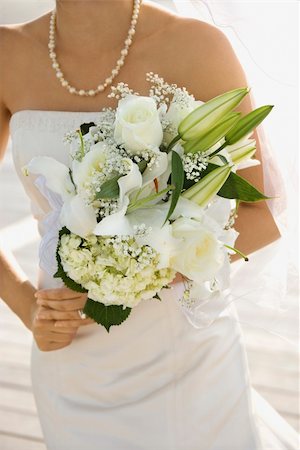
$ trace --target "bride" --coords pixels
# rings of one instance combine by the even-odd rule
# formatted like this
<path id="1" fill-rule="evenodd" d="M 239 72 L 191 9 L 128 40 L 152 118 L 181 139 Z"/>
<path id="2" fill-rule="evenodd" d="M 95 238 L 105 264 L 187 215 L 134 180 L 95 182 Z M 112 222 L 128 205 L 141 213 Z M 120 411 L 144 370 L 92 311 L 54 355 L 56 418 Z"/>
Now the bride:
<path id="1" fill-rule="evenodd" d="M 261 437 L 253 408 L 247 365 L 240 331 L 232 307 L 226 308 L 210 327 L 197 330 L 189 324 L 174 300 L 176 290 L 165 291 L 162 302 L 145 301 L 136 308 L 129 321 L 109 333 L 81 314 L 86 297 L 62 286 L 40 268 L 38 286 L 33 286 L 15 263 L 1 252 L 0 263 L 0 296 L 32 332 L 33 341 L 31 366 L 33 389 L 48 450 L 97 450 L 261 450 L 267 448 Z M 0 150 L 3 155 L 11 133 L 15 167 L 30 198 L 34 215 L 38 221 L 41 236 L 47 231 L 46 217 L 50 207 L 30 179 L 23 177 L 21 169 L 34 156 L 44 154 L 65 162 L 67 157 L 63 143 L 63 134 L 84 122 L 94 120 L 103 107 L 116 107 L 115 99 L 107 97 L 110 85 L 122 81 L 142 95 L 148 95 L 147 71 L 157 73 L 169 82 L 184 86 L 198 99 L 204 101 L 231 89 L 247 86 L 246 77 L 227 38 L 216 28 L 198 20 L 181 17 L 157 6 L 152 1 L 112 0 L 84 1 L 57 0 L 55 14 L 50 12 L 31 22 L 1 27 L 0 118 Z M 241 205 L 235 227 L 240 232 L 237 247 L 248 254 L 278 239 L 280 234 L 266 202 Z M 263 165 L 242 170 L 243 176 L 263 191 Z M 244 114 L 253 109 L 247 97 L 239 108 Z M 261 158 L 258 136 L 254 135 L 257 141 L 257 160 Z"/>

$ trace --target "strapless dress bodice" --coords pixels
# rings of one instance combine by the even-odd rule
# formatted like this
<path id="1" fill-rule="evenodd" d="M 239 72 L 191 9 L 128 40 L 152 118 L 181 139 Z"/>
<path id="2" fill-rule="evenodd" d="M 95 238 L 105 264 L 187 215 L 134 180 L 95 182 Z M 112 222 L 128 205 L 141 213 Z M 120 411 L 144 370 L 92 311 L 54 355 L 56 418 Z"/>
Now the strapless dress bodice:
<path id="1" fill-rule="evenodd" d="M 12 153 L 16 171 L 25 190 L 30 199 L 33 216 L 37 219 L 40 225 L 41 221 L 49 211 L 49 206 L 46 200 L 41 194 L 35 185 L 33 177 L 26 177 L 21 169 L 34 157 L 42 155 L 52 157 L 65 164 L 68 164 L 68 150 L 63 138 L 67 132 L 73 131 L 85 122 L 98 121 L 101 116 L 101 112 L 82 112 L 58 111 L 36 110 L 20 110 L 12 115 L 9 123 L 12 147 Z M 40 234 L 42 230 L 39 225 Z"/>

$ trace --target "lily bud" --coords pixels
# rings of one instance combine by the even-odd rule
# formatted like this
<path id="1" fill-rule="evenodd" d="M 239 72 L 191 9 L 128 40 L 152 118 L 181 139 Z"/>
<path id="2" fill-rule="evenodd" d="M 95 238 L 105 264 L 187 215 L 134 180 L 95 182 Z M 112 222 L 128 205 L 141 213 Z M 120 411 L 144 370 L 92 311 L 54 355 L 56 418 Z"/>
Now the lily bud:
<path id="1" fill-rule="evenodd" d="M 182 195 L 182 197 L 186 198 L 196 203 L 201 207 L 205 207 L 209 202 L 217 193 L 225 183 L 231 171 L 232 167 L 226 164 L 212 171 L 190 188 L 185 191 Z"/>
<path id="2" fill-rule="evenodd" d="M 178 132 L 181 138 L 186 141 L 197 139 L 203 136 L 220 120 L 227 114 L 234 109 L 249 92 L 250 88 L 240 88 L 225 93 L 214 98 L 203 104 L 190 113 L 179 125 Z"/>
<path id="3" fill-rule="evenodd" d="M 245 160 L 249 159 L 255 154 L 256 150 L 255 140 L 249 140 L 242 142 L 239 144 L 234 145 L 225 147 L 227 151 L 231 157 L 232 162 L 236 165 L 240 163 Z"/>
<path id="4" fill-rule="evenodd" d="M 236 112 L 231 112 L 225 116 L 225 117 L 206 133 L 203 137 L 192 140 L 187 142 L 183 145 L 185 153 L 190 153 L 203 152 L 209 149 L 223 138 L 226 134 L 235 124 L 239 119 L 241 114 Z"/>
<path id="5" fill-rule="evenodd" d="M 232 145 L 237 142 L 248 134 L 256 128 L 266 117 L 270 113 L 273 108 L 273 105 L 267 105 L 256 109 L 252 111 L 248 114 L 240 119 L 228 133 L 225 137 L 227 145 Z"/>

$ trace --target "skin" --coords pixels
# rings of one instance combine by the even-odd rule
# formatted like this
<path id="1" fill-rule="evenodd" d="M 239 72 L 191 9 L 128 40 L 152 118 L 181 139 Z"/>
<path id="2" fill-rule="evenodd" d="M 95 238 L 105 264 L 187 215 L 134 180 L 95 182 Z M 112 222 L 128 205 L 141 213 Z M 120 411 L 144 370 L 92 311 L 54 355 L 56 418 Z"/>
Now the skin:
<path id="1" fill-rule="evenodd" d="M 198 20 L 179 17 L 145 0 L 142 6 L 134 40 L 124 65 L 114 82 L 123 81 L 142 95 L 148 95 L 149 84 L 145 79 L 145 72 L 157 73 L 170 83 L 185 87 L 198 99 L 205 101 L 226 91 L 248 85 L 245 75 L 228 40 L 218 29 Z M 22 24 L 0 27 L 0 66 L 5 69 L 0 70 L 0 156 L 3 157 L 9 134 L 9 121 L 12 114 L 25 109 L 76 111 L 97 111 L 108 106 L 116 107 L 118 101 L 107 98 L 108 89 L 93 98 L 82 98 L 71 95 L 58 83 L 48 55 L 48 35 L 50 14 L 48 13 L 35 20 Z M 70 83 L 85 89 L 93 88 L 107 77 L 119 56 L 129 25 L 132 1 L 128 0 L 75 1 L 62 0 L 57 2 L 57 33 L 56 40 L 58 59 L 61 63 L 66 77 Z M 91 319 L 79 320 L 78 312 L 85 304 L 86 296 L 66 288 L 37 290 L 29 281 L 11 255 L 4 250 L 0 254 L 0 296 L 32 332 L 39 348 L 44 351 L 59 349 L 69 345 L 74 338 L 79 327 L 93 323 Z M 241 203 L 235 227 L 240 233 L 235 246 L 248 255 L 279 238 L 280 233 L 265 201 L 253 204 Z M 241 175 L 263 192 L 263 166 L 241 170 Z M 237 109 L 245 114 L 255 107 L 248 95 Z M 256 159 L 261 160 L 261 149 L 257 134 L 253 133 L 257 143 Z M 232 261 L 240 257 L 234 254 Z"/>

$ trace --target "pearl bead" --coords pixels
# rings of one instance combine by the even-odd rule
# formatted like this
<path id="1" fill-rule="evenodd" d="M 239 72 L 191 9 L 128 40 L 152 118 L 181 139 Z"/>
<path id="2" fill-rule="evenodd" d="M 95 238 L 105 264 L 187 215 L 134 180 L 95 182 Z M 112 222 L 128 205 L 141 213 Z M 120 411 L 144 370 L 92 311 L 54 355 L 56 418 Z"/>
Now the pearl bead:
<path id="1" fill-rule="evenodd" d="M 115 68 L 112 69 L 110 77 L 106 78 L 104 83 L 98 85 L 96 89 L 85 90 L 83 89 L 78 90 L 74 87 L 70 85 L 68 81 L 64 77 L 59 64 L 56 59 L 55 44 L 56 13 L 55 9 L 53 10 L 50 18 L 48 47 L 49 51 L 49 56 L 52 61 L 52 66 L 56 73 L 56 76 L 59 80 L 62 86 L 66 88 L 72 94 L 83 96 L 93 96 L 100 92 L 104 91 L 107 86 L 111 84 L 116 75 L 118 75 L 121 67 L 124 63 L 125 58 L 128 54 L 129 47 L 132 43 L 132 38 L 136 32 L 135 26 L 136 26 L 142 0 L 134 0 L 134 5 L 130 25 L 124 45 L 124 47 L 120 53 L 120 57 L 117 61 Z"/>

